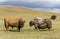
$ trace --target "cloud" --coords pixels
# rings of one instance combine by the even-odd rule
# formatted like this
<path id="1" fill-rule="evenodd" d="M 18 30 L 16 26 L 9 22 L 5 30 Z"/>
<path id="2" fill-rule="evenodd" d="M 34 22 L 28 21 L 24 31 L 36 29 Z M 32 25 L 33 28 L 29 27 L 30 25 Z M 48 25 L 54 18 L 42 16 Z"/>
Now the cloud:
<path id="1" fill-rule="evenodd" d="M 55 8 L 53 9 L 52 9 L 48 12 L 51 12 L 60 13 L 60 9 Z"/>
<path id="2" fill-rule="evenodd" d="M 0 0 L 0 2 L 4 2 L 8 0 Z"/>
<path id="3" fill-rule="evenodd" d="M 0 4 L 1 5 L 7 5 L 20 7 L 24 7 L 33 9 L 38 10 L 44 11 L 55 12 L 60 12 L 60 0 L 0 0 L 0 2 L 3 2 L 1 3 Z"/>

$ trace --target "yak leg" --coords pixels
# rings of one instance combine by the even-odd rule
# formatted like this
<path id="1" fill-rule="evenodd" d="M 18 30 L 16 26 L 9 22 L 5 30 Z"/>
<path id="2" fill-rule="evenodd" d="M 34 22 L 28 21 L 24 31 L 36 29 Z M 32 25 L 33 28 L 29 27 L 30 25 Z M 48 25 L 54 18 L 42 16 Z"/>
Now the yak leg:
<path id="1" fill-rule="evenodd" d="M 8 25 L 5 26 L 6 30 L 7 32 L 9 28 L 9 26 Z"/>
<path id="2" fill-rule="evenodd" d="M 38 25 L 36 23 L 34 26 L 36 30 L 38 26 Z"/>
<path id="3" fill-rule="evenodd" d="M 8 24 L 4 18 L 4 23 L 6 30 L 7 32 L 9 27 Z"/>
<path id="4" fill-rule="evenodd" d="M 20 26 L 17 27 L 17 28 L 20 33 Z"/>
<path id="5" fill-rule="evenodd" d="M 47 27 L 49 31 L 52 27 L 52 22 L 49 22 Z"/>
<path id="6" fill-rule="evenodd" d="M 13 26 L 10 27 L 13 29 Z"/>
<path id="7" fill-rule="evenodd" d="M 51 23 L 48 27 L 48 31 L 49 30 L 52 28 L 52 24 Z"/>
<path id="8" fill-rule="evenodd" d="M 18 28 L 18 29 L 20 33 L 20 28 Z"/>
<path id="9" fill-rule="evenodd" d="M 51 28 L 48 28 L 49 32 Z"/>
<path id="10" fill-rule="evenodd" d="M 6 22 L 5 27 L 7 32 L 9 28 L 9 26 Z"/>
<path id="11" fill-rule="evenodd" d="M 36 29 L 37 29 L 36 25 L 35 28 Z"/>
<path id="12" fill-rule="evenodd" d="M 40 29 L 40 26 L 38 26 L 38 29 Z"/>

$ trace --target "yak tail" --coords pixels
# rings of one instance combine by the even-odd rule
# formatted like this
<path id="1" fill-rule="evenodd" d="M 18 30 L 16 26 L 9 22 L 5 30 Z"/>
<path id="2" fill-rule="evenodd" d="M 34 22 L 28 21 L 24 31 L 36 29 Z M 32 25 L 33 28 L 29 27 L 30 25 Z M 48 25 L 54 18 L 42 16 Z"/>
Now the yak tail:
<path id="1" fill-rule="evenodd" d="M 50 18 L 51 20 L 55 20 L 56 19 L 56 15 L 52 15 Z"/>

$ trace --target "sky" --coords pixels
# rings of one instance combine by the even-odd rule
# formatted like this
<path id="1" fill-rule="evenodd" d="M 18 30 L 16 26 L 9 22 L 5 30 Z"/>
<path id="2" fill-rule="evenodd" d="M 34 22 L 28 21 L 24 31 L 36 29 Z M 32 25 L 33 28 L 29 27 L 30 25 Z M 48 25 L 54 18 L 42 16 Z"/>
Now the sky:
<path id="1" fill-rule="evenodd" d="M 60 13 L 60 0 L 0 0 L 0 5 L 13 6 L 22 7 L 31 9 L 43 11 L 52 12 Z"/>

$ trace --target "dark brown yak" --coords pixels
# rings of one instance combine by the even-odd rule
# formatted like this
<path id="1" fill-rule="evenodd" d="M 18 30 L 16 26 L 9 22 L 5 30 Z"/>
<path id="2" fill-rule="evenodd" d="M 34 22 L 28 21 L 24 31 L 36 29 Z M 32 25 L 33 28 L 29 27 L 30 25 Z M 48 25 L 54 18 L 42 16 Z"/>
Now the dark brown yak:
<path id="1" fill-rule="evenodd" d="M 20 27 L 21 29 L 24 25 L 25 21 L 21 18 L 14 19 L 8 18 L 4 18 L 4 22 L 6 30 L 8 31 L 10 25 L 11 28 L 16 27 L 17 27 L 18 31 L 20 31 Z"/>
<path id="2" fill-rule="evenodd" d="M 50 20 L 55 20 L 56 18 L 55 14 L 54 16 L 53 14 L 50 19 L 44 19 L 37 17 L 36 17 L 28 23 L 30 24 L 28 25 L 33 26 L 34 25 L 35 29 L 39 28 L 37 29 L 43 29 L 48 28 L 50 30 L 52 27 L 52 21 Z"/>

